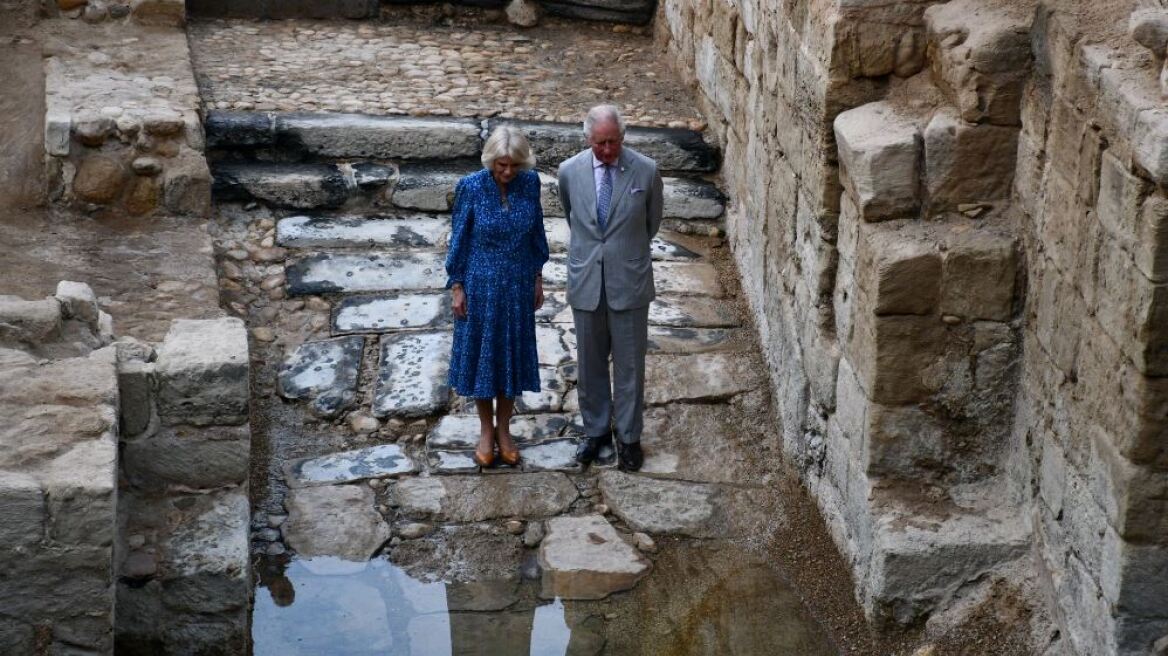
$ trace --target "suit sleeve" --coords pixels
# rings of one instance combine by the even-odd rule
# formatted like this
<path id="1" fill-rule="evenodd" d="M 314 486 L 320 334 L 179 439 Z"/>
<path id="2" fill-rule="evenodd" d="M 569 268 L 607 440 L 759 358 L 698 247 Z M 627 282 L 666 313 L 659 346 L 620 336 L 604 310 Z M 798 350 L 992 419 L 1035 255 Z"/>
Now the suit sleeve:
<path id="1" fill-rule="evenodd" d="M 533 184 L 534 192 L 534 219 L 530 239 L 533 269 L 532 273 L 533 277 L 540 274 L 544 265 L 549 259 L 549 250 L 544 223 L 544 216 L 541 201 L 541 195 L 542 191 L 537 174 L 533 174 L 535 178 Z"/>
<path id="2" fill-rule="evenodd" d="M 448 276 L 446 287 L 449 288 L 456 283 L 464 284 L 469 253 L 471 246 L 471 231 L 473 222 L 472 203 L 468 197 L 471 193 L 468 189 L 467 178 L 462 178 L 456 187 L 452 215 L 451 233 L 445 265 Z"/>
<path id="3" fill-rule="evenodd" d="M 567 182 L 564 169 L 566 162 L 560 165 L 557 172 L 557 188 L 561 204 L 563 208 L 565 217 L 570 227 L 571 224 L 571 210 L 569 194 L 566 188 Z"/>
<path id="4" fill-rule="evenodd" d="M 659 231 L 663 215 L 663 181 L 658 168 L 654 165 L 652 186 L 647 201 L 647 213 L 648 231 L 650 238 L 655 237 Z"/>

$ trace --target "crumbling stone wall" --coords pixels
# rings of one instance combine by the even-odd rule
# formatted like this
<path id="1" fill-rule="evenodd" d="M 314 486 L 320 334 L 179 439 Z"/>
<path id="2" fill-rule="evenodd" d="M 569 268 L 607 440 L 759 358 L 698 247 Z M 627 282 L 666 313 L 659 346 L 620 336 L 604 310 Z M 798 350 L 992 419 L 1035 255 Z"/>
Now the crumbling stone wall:
<path id="1" fill-rule="evenodd" d="M 1050 584 L 1050 607 L 1079 653 L 1146 653 L 1168 630 L 1165 625 L 1165 404 L 1162 363 L 1167 325 L 1161 290 L 1164 129 L 1156 79 L 1165 53 L 1125 61 L 1115 53 L 1131 3 L 1016 3 L 977 1 L 881 3 L 851 0 L 767 3 L 750 0 L 667 0 L 659 13 L 657 32 L 697 88 L 726 156 L 722 173 L 734 204 L 727 216 L 728 231 L 771 368 L 786 450 L 802 470 L 856 576 L 857 593 L 874 619 L 910 624 L 951 603 L 964 587 L 1010 565 L 1040 572 Z"/>

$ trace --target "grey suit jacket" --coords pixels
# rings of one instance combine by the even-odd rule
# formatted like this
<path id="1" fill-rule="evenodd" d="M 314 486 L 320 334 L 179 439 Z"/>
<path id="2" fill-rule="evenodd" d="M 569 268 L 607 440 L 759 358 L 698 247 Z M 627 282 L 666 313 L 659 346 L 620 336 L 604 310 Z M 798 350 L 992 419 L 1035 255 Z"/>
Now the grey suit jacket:
<path id="1" fill-rule="evenodd" d="M 591 150 L 586 150 L 563 162 L 558 171 L 559 194 L 570 228 L 569 257 L 567 267 L 567 302 L 573 308 L 589 311 L 597 310 L 603 280 L 607 304 L 612 310 L 625 310 L 647 306 L 655 296 L 650 245 L 660 226 L 663 206 L 663 183 L 655 161 L 625 146 L 621 150 L 606 229 L 601 233 L 596 214 L 597 198 Z"/>

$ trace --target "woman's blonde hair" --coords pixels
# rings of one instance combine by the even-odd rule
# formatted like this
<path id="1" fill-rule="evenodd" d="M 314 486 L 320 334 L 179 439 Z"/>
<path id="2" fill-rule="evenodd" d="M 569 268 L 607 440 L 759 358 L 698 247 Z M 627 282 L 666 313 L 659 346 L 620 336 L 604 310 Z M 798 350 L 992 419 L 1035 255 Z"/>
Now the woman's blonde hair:
<path id="1" fill-rule="evenodd" d="M 481 160 L 484 167 L 490 169 L 497 158 L 510 157 L 517 166 L 523 169 L 533 169 L 536 163 L 536 158 L 531 149 L 528 139 L 520 129 L 509 125 L 501 125 L 494 129 L 484 145 Z"/>

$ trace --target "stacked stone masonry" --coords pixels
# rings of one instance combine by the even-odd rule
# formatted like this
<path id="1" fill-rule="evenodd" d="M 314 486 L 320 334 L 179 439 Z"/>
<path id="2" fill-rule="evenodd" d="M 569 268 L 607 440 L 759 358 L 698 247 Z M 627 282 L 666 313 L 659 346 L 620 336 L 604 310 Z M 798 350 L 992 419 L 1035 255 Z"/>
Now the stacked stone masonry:
<path id="1" fill-rule="evenodd" d="M 1113 2 L 1094 9 L 1074 2 L 818 2 L 777 5 L 752 1 L 666 0 L 660 9 L 656 32 L 700 91 L 710 128 L 724 145 L 727 227 L 770 366 L 788 454 L 799 464 L 857 578 L 857 593 L 874 619 L 909 623 L 951 604 L 959 589 L 1028 560 L 1044 581 L 1065 648 L 1077 653 L 1147 654 L 1168 635 L 1168 527 L 1164 525 L 1168 433 L 1164 359 L 1168 312 L 1163 290 L 1165 134 L 1158 75 L 1165 56 L 1162 9 L 1143 8 L 1127 21 L 1133 3 Z"/>

